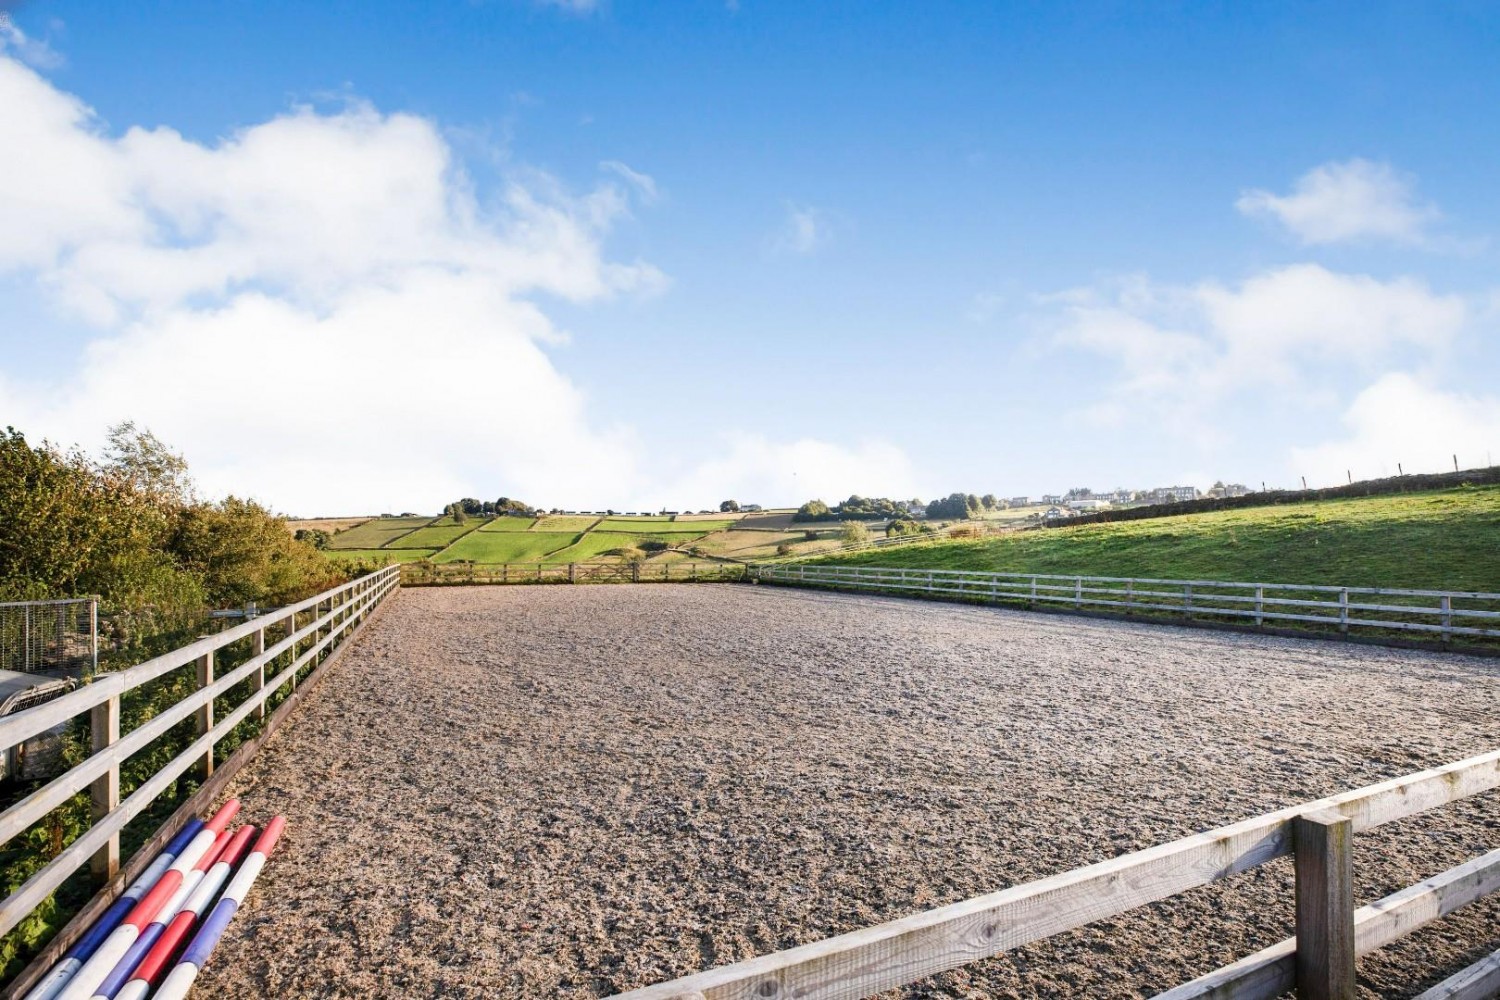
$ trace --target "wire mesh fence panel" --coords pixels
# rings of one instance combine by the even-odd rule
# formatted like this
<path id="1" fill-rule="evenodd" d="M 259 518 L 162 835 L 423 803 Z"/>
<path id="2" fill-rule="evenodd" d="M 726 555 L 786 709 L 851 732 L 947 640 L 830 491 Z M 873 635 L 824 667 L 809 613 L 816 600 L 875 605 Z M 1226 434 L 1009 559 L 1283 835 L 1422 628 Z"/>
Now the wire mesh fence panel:
<path id="1" fill-rule="evenodd" d="M 93 672 L 97 657 L 97 601 L 81 599 L 0 603 L 0 669 L 17 672 L 79 675 Z"/>

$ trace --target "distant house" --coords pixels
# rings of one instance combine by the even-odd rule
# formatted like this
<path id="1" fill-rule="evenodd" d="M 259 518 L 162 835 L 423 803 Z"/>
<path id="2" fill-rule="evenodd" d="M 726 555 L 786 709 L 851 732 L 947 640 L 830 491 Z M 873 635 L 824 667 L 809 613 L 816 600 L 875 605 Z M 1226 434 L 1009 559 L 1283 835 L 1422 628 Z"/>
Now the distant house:
<path id="1" fill-rule="evenodd" d="M 1062 495 L 1049 494 L 1042 497 L 1042 503 L 1050 505 L 1056 505 L 1064 502 L 1066 498 Z"/>
<path id="2" fill-rule="evenodd" d="M 1071 516 L 1071 512 L 1062 509 L 1054 505 L 1042 514 L 1043 518 L 1049 520 L 1061 519 Z"/>
<path id="3" fill-rule="evenodd" d="M 746 504 L 741 506 L 741 512 L 751 513 L 756 512 L 760 512 L 763 510 L 763 506 L 758 504 Z"/>
<path id="4" fill-rule="evenodd" d="M 1070 509 L 1076 511 L 1093 511 L 1110 508 L 1113 504 L 1108 500 L 1097 498 L 1088 498 L 1086 499 L 1075 499 L 1066 501 L 1066 506 Z"/>
<path id="5" fill-rule="evenodd" d="M 1198 499 L 1200 495 L 1198 490 L 1191 486 L 1173 486 L 1154 489 L 1147 495 L 1152 502 L 1162 503 L 1183 502 Z"/>
<path id="6" fill-rule="evenodd" d="M 1010 507 L 1022 507 L 1030 505 L 1030 498 L 1025 496 L 1018 497 L 1012 497 L 1007 501 Z"/>

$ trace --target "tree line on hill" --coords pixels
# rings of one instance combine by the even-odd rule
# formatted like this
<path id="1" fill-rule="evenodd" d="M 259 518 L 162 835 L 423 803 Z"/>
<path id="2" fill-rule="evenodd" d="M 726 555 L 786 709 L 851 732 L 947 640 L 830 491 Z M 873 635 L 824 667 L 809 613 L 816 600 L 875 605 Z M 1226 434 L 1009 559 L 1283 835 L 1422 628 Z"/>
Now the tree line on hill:
<path id="1" fill-rule="evenodd" d="M 831 507 L 820 499 L 808 501 L 799 508 L 793 520 L 802 522 L 866 520 L 916 521 L 921 519 L 934 520 L 963 520 L 981 517 L 987 512 L 1001 508 L 1001 501 L 993 494 L 978 495 L 954 492 L 946 497 L 925 504 L 920 499 L 898 500 L 887 498 L 868 498 L 853 494 L 843 502 Z"/>
<path id="2" fill-rule="evenodd" d="M 442 514 L 458 518 L 465 516 L 514 516 L 535 517 L 538 513 L 536 509 L 520 500 L 503 496 L 494 501 L 482 501 L 470 496 L 446 505 Z"/>
<path id="3" fill-rule="evenodd" d="M 295 539 L 283 519 L 254 501 L 232 496 L 210 502 L 197 496 L 184 459 L 148 431 L 126 422 L 110 429 L 107 448 L 98 460 L 77 449 L 63 451 L 48 443 L 33 446 L 13 427 L 0 434 L 0 599 L 19 600 L 98 596 L 111 608 L 182 612 L 255 603 L 274 605 L 298 600 L 343 581 L 346 575 L 305 540 Z"/>

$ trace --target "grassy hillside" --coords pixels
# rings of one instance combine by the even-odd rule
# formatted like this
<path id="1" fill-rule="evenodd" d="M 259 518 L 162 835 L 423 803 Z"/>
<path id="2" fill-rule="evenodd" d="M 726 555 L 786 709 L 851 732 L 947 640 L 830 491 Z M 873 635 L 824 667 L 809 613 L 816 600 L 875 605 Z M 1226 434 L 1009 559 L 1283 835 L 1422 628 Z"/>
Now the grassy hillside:
<path id="1" fill-rule="evenodd" d="M 569 546 L 582 536 L 575 533 L 564 532 L 498 531 L 479 530 L 465 536 L 434 557 L 436 562 L 472 561 L 482 563 L 531 562 L 544 561 L 549 554 Z"/>
<path id="2" fill-rule="evenodd" d="M 1042 573 L 1471 590 L 1500 592 L 1500 487 L 1482 486 L 1409 494 L 1321 501 L 1291 505 L 1184 515 L 1150 520 L 1017 532 L 997 537 L 840 554 L 826 561 L 851 564 Z"/>
<path id="3" fill-rule="evenodd" d="M 451 516 L 347 520 L 353 524 L 333 536 L 326 554 L 335 559 L 371 562 L 431 560 L 437 563 L 472 562 L 483 564 L 548 562 L 561 563 L 616 559 L 612 550 L 662 543 L 682 547 L 734 526 L 735 515 L 683 518 L 664 516 L 628 516 L 548 515 L 534 519 L 521 517 L 468 518 L 458 524 Z M 656 552 L 651 559 L 676 558 L 679 552 Z"/>

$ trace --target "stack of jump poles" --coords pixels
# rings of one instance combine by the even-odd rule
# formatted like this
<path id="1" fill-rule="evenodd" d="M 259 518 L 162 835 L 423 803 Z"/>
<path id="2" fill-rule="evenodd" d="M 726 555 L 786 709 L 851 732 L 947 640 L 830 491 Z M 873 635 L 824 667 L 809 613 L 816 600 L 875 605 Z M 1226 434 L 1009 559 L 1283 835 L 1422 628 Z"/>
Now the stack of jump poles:
<path id="1" fill-rule="evenodd" d="M 285 826 L 285 817 L 277 816 L 261 831 L 247 824 L 232 832 L 227 828 L 241 807 L 237 799 L 228 800 L 207 822 L 192 819 L 23 1000 L 33 1000 L 182 1000 L 265 864 Z"/>

